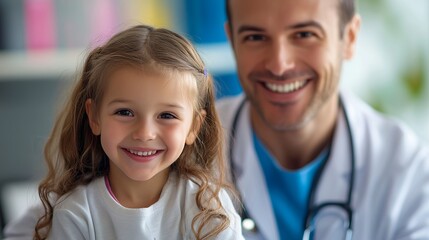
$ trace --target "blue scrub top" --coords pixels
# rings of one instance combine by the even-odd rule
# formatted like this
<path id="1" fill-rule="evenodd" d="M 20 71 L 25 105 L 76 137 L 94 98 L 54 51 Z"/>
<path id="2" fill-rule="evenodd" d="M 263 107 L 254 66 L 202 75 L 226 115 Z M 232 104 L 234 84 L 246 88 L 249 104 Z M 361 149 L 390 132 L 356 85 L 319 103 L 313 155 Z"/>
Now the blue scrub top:
<path id="1" fill-rule="evenodd" d="M 308 202 L 311 189 L 311 185 L 316 173 L 328 156 L 328 149 L 325 149 L 316 159 L 305 166 L 297 170 L 289 170 L 282 168 L 261 142 L 253 131 L 253 140 L 255 149 L 264 174 L 271 201 L 275 215 L 279 234 L 281 239 L 296 240 L 301 240 L 303 235 L 305 217 L 308 210 Z"/>

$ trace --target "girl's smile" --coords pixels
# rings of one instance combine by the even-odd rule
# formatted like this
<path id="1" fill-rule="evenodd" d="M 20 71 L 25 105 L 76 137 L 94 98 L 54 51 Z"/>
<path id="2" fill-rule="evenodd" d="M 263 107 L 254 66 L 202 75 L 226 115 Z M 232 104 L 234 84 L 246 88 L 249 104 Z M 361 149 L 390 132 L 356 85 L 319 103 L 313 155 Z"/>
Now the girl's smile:
<path id="1" fill-rule="evenodd" d="M 155 149 L 149 150 L 138 150 L 134 149 L 122 148 L 127 155 L 133 160 L 143 163 L 149 162 L 151 161 L 160 155 L 163 151 L 164 150 L 153 150 Z"/>

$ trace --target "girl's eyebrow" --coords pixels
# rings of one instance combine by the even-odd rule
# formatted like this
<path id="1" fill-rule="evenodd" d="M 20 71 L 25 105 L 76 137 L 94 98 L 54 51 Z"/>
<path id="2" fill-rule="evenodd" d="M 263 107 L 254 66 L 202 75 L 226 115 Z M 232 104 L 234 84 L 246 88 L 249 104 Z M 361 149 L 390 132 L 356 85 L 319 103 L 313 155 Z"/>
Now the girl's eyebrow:
<path id="1" fill-rule="evenodd" d="M 112 105 L 118 103 L 129 103 L 132 101 L 125 99 L 115 99 L 111 100 L 108 104 L 108 105 Z"/>
<path id="2" fill-rule="evenodd" d="M 165 107 L 175 108 L 180 109 L 185 109 L 185 107 L 183 105 L 175 103 L 161 103 L 160 105 L 164 106 Z M 125 99 L 114 99 L 107 104 L 110 105 L 111 105 L 119 103 L 129 103 L 133 102 L 133 101 Z"/>
<path id="3" fill-rule="evenodd" d="M 164 103 L 161 105 L 168 107 L 181 109 L 185 109 L 185 107 L 183 105 L 174 103 Z"/>

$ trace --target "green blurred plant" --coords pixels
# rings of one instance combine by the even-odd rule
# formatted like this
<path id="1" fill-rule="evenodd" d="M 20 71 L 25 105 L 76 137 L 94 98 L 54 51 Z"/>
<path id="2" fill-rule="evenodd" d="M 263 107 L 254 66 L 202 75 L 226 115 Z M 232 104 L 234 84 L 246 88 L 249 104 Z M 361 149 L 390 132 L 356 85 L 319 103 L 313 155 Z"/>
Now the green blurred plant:
<path id="1" fill-rule="evenodd" d="M 424 91 L 426 82 L 425 81 L 425 59 L 422 53 L 421 53 L 414 59 L 418 60 L 414 61 L 405 69 L 401 78 L 403 86 L 406 89 L 409 96 L 412 100 L 418 100 L 424 97 Z"/>
<path id="2" fill-rule="evenodd" d="M 412 49 L 416 46 L 409 47 L 411 48 L 404 47 L 400 50 L 403 54 L 403 67 L 396 69 L 398 77 L 394 79 L 394 84 L 398 87 L 392 87 L 392 85 L 380 87 L 383 89 L 400 89 L 399 93 L 405 97 L 401 100 L 407 101 L 405 105 L 419 103 L 425 99 L 425 90 L 429 80 L 429 76 L 426 76 L 427 72 L 429 58 L 426 55 L 423 43 L 418 49 Z M 364 14 L 374 16 L 384 25 L 391 36 L 400 36 L 396 38 L 390 38 L 389 41 L 397 41 L 399 46 L 403 46 L 404 34 L 408 29 L 404 29 L 404 25 L 400 24 L 403 18 L 393 11 L 392 2 L 389 0 L 363 0 L 357 1 L 358 7 L 358 11 L 364 11 Z M 387 94 L 380 94 L 379 89 L 368 89 L 373 93 L 368 100 L 371 105 L 380 112 L 386 112 L 391 109 L 391 105 L 396 103 L 391 100 L 397 98 L 397 96 L 390 96 Z M 398 90 L 390 92 L 398 94 Z"/>

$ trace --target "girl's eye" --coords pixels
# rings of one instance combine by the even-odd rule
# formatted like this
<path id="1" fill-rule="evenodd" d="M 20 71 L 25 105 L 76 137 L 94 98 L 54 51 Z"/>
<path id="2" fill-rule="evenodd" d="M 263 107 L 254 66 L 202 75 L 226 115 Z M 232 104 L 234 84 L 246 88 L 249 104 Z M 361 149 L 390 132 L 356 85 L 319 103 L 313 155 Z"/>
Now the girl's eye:
<path id="1" fill-rule="evenodd" d="M 161 119 L 177 119 L 177 118 L 174 114 L 170 113 L 166 112 L 168 113 L 161 113 L 160 116 Z"/>
<path id="2" fill-rule="evenodd" d="M 121 116 L 126 116 L 130 117 L 134 116 L 134 115 L 132 111 L 128 109 L 123 109 L 116 111 L 115 114 Z"/>

